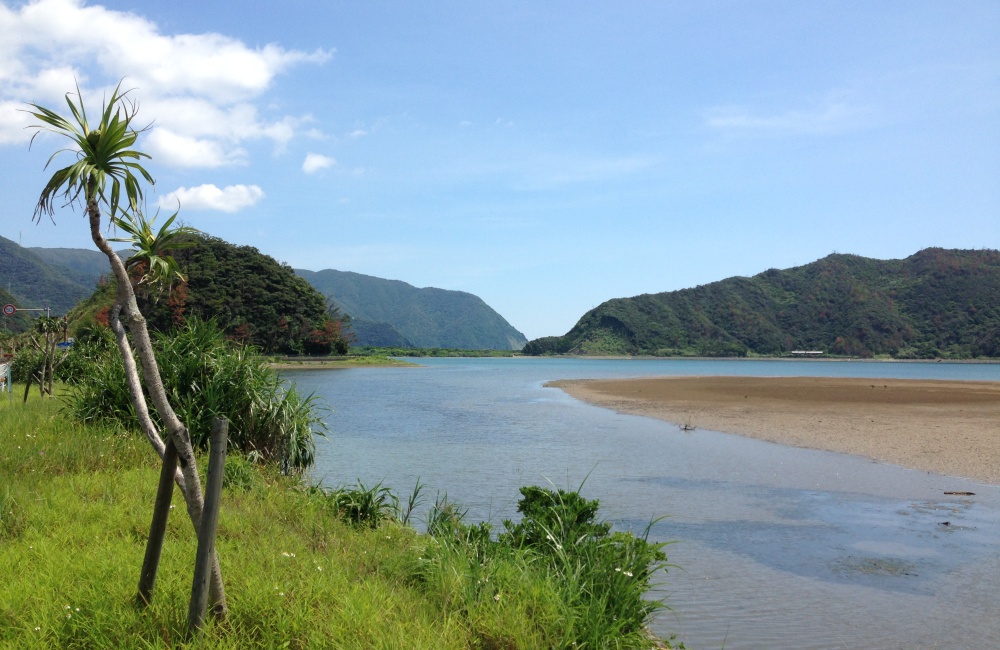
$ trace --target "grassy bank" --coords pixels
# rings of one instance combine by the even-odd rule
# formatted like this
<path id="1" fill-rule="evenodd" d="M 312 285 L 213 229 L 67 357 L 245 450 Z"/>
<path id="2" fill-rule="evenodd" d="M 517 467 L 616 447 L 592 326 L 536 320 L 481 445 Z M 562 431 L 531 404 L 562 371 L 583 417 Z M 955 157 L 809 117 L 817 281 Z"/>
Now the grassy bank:
<path id="1" fill-rule="evenodd" d="M 255 648 L 511 648 L 594 647 L 651 647 L 640 631 L 592 628 L 594 606 L 607 612 L 608 602 L 580 601 L 585 583 L 562 579 L 538 554 L 520 552 L 466 533 L 475 530 L 437 512 L 437 520 L 460 535 L 431 537 L 400 524 L 388 506 L 368 526 L 346 523 L 344 501 L 234 456 L 228 461 L 217 544 L 231 613 L 223 623 L 209 623 L 198 642 L 184 641 L 195 548 L 194 534 L 176 492 L 153 603 L 147 611 L 133 605 L 157 481 L 158 464 L 146 441 L 131 433 L 72 424 L 58 414 L 58 401 L 32 396 L 27 404 L 0 398 L 0 646 L 23 648 L 74 647 L 103 648 L 156 647 Z M 618 568 L 591 566 L 621 580 L 632 573 Z"/>

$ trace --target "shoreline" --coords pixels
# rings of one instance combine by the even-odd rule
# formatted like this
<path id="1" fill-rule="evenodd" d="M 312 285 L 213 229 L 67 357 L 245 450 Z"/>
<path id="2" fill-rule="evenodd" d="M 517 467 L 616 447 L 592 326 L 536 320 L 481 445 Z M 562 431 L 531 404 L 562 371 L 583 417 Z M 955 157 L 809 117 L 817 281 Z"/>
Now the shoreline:
<path id="1" fill-rule="evenodd" d="M 662 377 L 606 380 L 563 380 L 546 383 L 577 399 L 622 413 L 659 418 L 690 430 L 707 429 L 795 446 L 851 454 L 910 468 L 1000 485 L 1000 382 L 971 381 L 795 377 Z"/>
<path id="2" fill-rule="evenodd" d="M 904 358 L 881 358 L 837 357 L 833 356 L 819 357 L 765 356 L 741 357 L 676 356 L 624 355 L 592 355 L 554 354 L 537 356 L 523 355 L 514 355 L 523 358 L 548 358 L 602 360 L 625 360 L 636 361 L 657 360 L 678 361 L 682 360 L 703 361 L 733 361 L 740 362 L 763 361 L 796 362 L 848 362 L 871 363 L 923 363 L 1000 365 L 1000 358 L 972 358 L 952 359 L 936 358 L 926 359 Z"/>
<path id="3" fill-rule="evenodd" d="M 399 368 L 408 368 L 419 367 L 418 364 L 387 357 L 351 357 L 347 358 L 284 359 L 277 361 L 269 361 L 268 368 L 278 371 L 315 370 L 356 368 L 386 368 L 390 367 Z"/>

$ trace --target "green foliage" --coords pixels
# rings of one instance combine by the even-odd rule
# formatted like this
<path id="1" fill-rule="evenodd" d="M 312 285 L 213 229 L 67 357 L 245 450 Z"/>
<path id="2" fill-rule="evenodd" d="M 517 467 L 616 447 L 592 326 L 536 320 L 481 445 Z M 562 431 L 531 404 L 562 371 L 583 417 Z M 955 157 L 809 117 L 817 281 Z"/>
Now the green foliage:
<path id="1" fill-rule="evenodd" d="M 498 600 L 502 597 L 490 580 L 495 580 L 499 567 L 517 564 L 524 573 L 540 577 L 554 587 L 560 613 L 561 647 L 607 647 L 612 638 L 619 647 L 650 647 L 645 632 L 651 614 L 665 605 L 646 598 L 655 572 L 667 569 L 664 544 L 648 542 L 649 526 L 639 537 L 623 531 L 612 532 L 610 523 L 597 520 L 598 501 L 585 499 L 579 493 L 528 486 L 522 488 L 518 509 L 522 516 L 521 522 L 504 521 L 505 532 L 493 540 L 489 523 L 470 525 L 464 522 L 465 512 L 445 498 L 436 501 L 428 520 L 428 532 L 442 543 L 443 554 L 450 558 L 459 553 L 467 559 L 469 568 L 462 590 L 469 607 L 482 600 L 485 592 Z"/>
<path id="2" fill-rule="evenodd" d="M 172 251 L 179 269 L 188 279 L 163 300 L 157 292 L 138 292 L 139 305 L 151 329 L 165 332 L 193 317 L 205 320 L 214 319 L 230 338 L 258 347 L 266 353 L 323 354 L 346 348 L 344 323 L 328 317 L 325 298 L 285 265 L 251 247 L 239 247 L 209 235 L 186 233 L 172 243 L 183 247 Z"/>
<path id="3" fill-rule="evenodd" d="M 781 271 L 772 269 L 751 278 L 732 278 L 691 289 L 610 300 L 585 314 L 565 336 L 538 339 L 525 345 L 525 354 L 658 355 L 738 356 L 776 355 L 799 349 L 824 351 L 831 354 L 866 357 L 881 355 L 904 358 L 1000 356 L 1000 252 L 993 250 L 958 250 L 926 249 L 904 260 L 876 260 L 838 253 L 804 266 Z"/>
<path id="4" fill-rule="evenodd" d="M 182 239 L 184 236 L 196 233 L 195 229 L 185 226 L 171 227 L 179 213 L 171 215 L 158 231 L 154 231 L 155 217 L 148 220 L 138 208 L 131 213 L 126 213 L 112 219 L 115 226 L 129 234 L 128 238 L 116 238 L 108 241 L 126 242 L 132 245 L 131 254 L 125 262 L 125 266 L 136 285 L 151 285 L 155 291 L 169 291 L 175 280 L 185 281 L 176 260 L 171 254 L 178 249 L 194 245 L 194 241 Z"/>
<path id="5" fill-rule="evenodd" d="M 604 639 L 641 633 L 651 613 L 663 605 L 645 599 L 654 571 L 667 568 L 663 545 L 648 542 L 649 526 L 640 537 L 624 532 L 612 532 L 610 523 L 596 520 L 599 501 L 584 499 L 579 493 L 528 486 L 522 487 L 518 510 L 523 517 L 520 523 L 504 522 L 507 532 L 499 538 L 499 542 L 535 554 L 547 570 L 555 574 L 565 590 L 565 598 L 574 610 L 574 641 L 581 646 L 597 645 Z"/>
<path id="6" fill-rule="evenodd" d="M 158 334 L 153 339 L 162 380 L 178 416 L 187 424 L 193 444 L 207 449 L 213 417 L 224 416 L 230 420 L 229 447 L 281 465 L 288 470 L 308 467 L 313 463 L 315 449 L 313 435 L 325 429 L 314 396 L 300 396 L 293 386 L 286 386 L 253 347 L 230 344 L 214 323 L 192 319 L 171 335 Z M 126 427 L 132 426 L 135 417 L 120 359 L 112 338 L 106 333 L 93 335 L 73 351 L 75 374 L 70 378 L 74 389 L 67 398 L 68 411 L 79 421 L 91 423 L 111 422 Z"/>
<path id="7" fill-rule="evenodd" d="M 42 124 L 32 125 L 36 130 L 31 141 L 43 130 L 68 138 L 72 144 L 70 148 L 59 150 L 49 158 L 46 168 L 61 152 L 71 153 L 76 159 L 74 163 L 55 172 L 43 189 L 35 210 L 36 219 L 44 215 L 53 216 L 55 198 L 60 195 L 69 204 L 82 198 L 85 203 L 93 199 L 107 205 L 111 219 L 138 208 L 143 196 L 137 175 L 145 179 L 150 185 L 154 184 L 152 177 L 137 161 L 150 155 L 132 149 L 140 132 L 131 127 L 138 105 L 127 98 L 128 91 L 122 92 L 120 82 L 105 103 L 98 123 L 93 127 L 89 122 L 78 86 L 75 102 L 67 92 L 66 102 L 73 118 L 68 119 L 49 109 L 36 104 L 28 104 L 33 110 L 26 111 Z M 121 190 L 125 191 L 127 206 L 121 207 Z M 110 196 L 105 193 L 108 181 L 112 182 Z"/>
<path id="8" fill-rule="evenodd" d="M 522 496 L 517 509 L 524 517 L 517 525 L 509 521 L 504 522 L 510 543 L 519 548 L 545 549 L 580 538 L 593 537 L 598 538 L 607 537 L 611 527 L 607 522 L 594 523 L 600 502 L 584 499 L 578 492 L 555 491 L 535 486 L 527 486 L 520 489 Z"/>
<path id="9" fill-rule="evenodd" d="M 231 611 L 224 624 L 209 623 L 198 641 L 185 640 L 191 562 L 197 542 L 179 505 L 171 514 L 154 601 L 147 610 L 132 606 L 137 577 L 159 465 L 145 442 L 115 427 L 84 426 L 59 417 L 55 400 L 31 399 L 27 405 L 0 400 L 0 552 L 0 646 L 15 648 L 197 648 L 406 648 L 436 650 L 479 648 L 652 648 L 653 642 L 642 632 L 625 632 L 617 622 L 589 613 L 606 611 L 607 597 L 587 598 L 577 575 L 552 568 L 542 554 L 487 539 L 479 547 L 419 534 L 388 517 L 377 527 L 347 525 L 329 505 L 329 496 L 303 487 L 299 478 L 280 476 L 272 466 L 255 466 L 236 455 L 228 458 L 217 545 L 224 559 L 241 570 L 229 572 L 226 585 Z M 625 564 L 607 564 L 616 599 L 624 600 L 640 584 Z M 593 547 L 597 564 L 619 562 L 601 546 Z"/>
<path id="10" fill-rule="evenodd" d="M 333 301 L 357 323 L 357 340 L 359 345 L 428 348 L 483 349 L 502 349 L 519 350 L 526 342 L 524 336 L 479 298 L 469 293 L 431 288 L 416 288 L 404 282 L 329 269 L 317 272 L 298 269 L 297 273 Z"/>
<path id="11" fill-rule="evenodd" d="M 21 345 L 14 357 L 13 364 L 11 368 L 12 379 L 14 383 L 23 383 L 35 381 L 34 376 L 41 370 L 43 362 L 43 355 L 41 351 L 27 345 Z"/>
<path id="12" fill-rule="evenodd" d="M 355 526 L 362 526 L 374 529 L 384 522 L 395 519 L 399 512 L 399 499 L 391 490 L 380 482 L 370 488 L 358 479 L 356 487 L 341 487 L 326 491 L 317 488 L 313 488 L 323 496 L 328 506 L 341 519 Z"/>

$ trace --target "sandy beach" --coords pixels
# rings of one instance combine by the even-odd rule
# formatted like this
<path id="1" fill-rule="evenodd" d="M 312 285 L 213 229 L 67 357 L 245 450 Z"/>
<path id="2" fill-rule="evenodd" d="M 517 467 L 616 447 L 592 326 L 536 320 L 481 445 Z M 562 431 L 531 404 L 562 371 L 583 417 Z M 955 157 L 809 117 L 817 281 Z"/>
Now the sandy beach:
<path id="1" fill-rule="evenodd" d="M 667 377 L 612 380 L 579 380 L 550 382 L 577 399 L 620 412 L 660 418 L 691 429 L 694 436 L 699 428 L 725 432 L 791 445 L 854 454 L 880 461 L 951 476 L 958 476 L 1000 485 L 1000 382 L 875 379 L 756 377 Z"/>

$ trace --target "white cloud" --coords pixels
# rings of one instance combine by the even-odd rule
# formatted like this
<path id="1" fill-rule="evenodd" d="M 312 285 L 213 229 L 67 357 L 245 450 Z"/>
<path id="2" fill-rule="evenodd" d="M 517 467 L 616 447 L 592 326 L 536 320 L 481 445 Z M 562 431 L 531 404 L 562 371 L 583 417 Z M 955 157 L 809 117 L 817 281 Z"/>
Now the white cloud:
<path id="1" fill-rule="evenodd" d="M 149 133 L 153 148 L 170 165 L 203 167 L 237 164 L 245 161 L 244 143 L 253 140 L 270 140 L 280 152 L 310 117 L 287 115 L 265 116 L 255 101 L 270 88 L 275 77 L 302 63 L 323 63 L 332 56 L 328 51 L 305 52 L 285 49 L 275 44 L 253 47 L 223 34 L 163 34 L 156 24 L 138 15 L 84 4 L 83 0 L 35 0 L 12 9 L 0 4 L 0 113 L 0 145 L 27 141 L 32 134 L 12 112 L 29 102 L 63 107 L 62 96 L 79 81 L 86 100 L 93 104 L 124 77 L 125 87 L 141 89 L 134 98 L 141 100 L 140 118 L 155 119 L 155 129 Z"/>
<path id="2" fill-rule="evenodd" d="M 306 174 L 311 174 L 323 169 L 328 168 L 336 164 L 336 162 L 334 158 L 319 154 L 313 153 L 308 153 L 302 165 L 302 169 Z"/>
<path id="3" fill-rule="evenodd" d="M 194 210 L 212 210 L 233 213 L 254 205 L 264 198 L 265 194 L 258 185 L 233 185 L 221 189 L 212 184 L 205 184 L 190 188 L 181 187 L 160 199 L 158 203 L 160 207 L 167 209 L 175 209 L 179 202 L 181 209 Z"/>
<path id="4" fill-rule="evenodd" d="M 240 148 L 226 149 L 219 141 L 189 137 L 178 134 L 165 128 L 153 128 L 147 137 L 145 142 L 149 151 L 157 160 L 179 167 L 192 167 L 215 168 L 240 162 L 246 159 L 246 152 Z"/>
<path id="5" fill-rule="evenodd" d="M 22 110 L 26 107 L 18 102 L 0 100 L 0 145 L 22 143 L 29 139 L 33 133 L 26 128 L 32 124 L 33 118 Z"/>
<path id="6" fill-rule="evenodd" d="M 362 137 L 366 136 L 370 133 L 364 129 L 357 129 L 349 133 L 348 137 L 352 139 L 358 139 Z"/>

